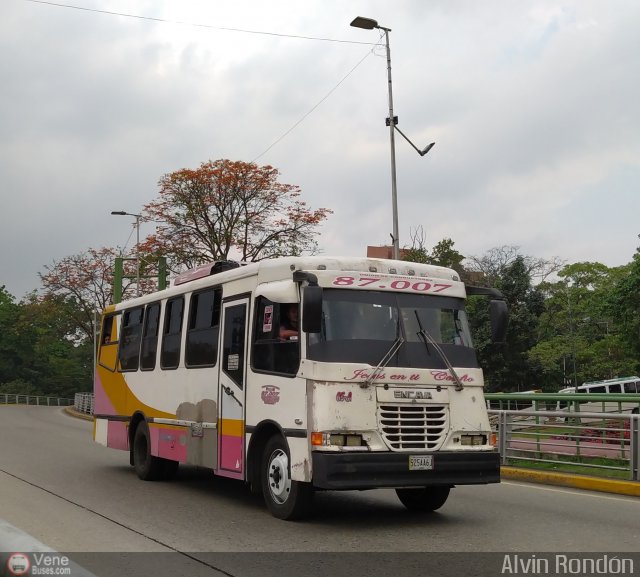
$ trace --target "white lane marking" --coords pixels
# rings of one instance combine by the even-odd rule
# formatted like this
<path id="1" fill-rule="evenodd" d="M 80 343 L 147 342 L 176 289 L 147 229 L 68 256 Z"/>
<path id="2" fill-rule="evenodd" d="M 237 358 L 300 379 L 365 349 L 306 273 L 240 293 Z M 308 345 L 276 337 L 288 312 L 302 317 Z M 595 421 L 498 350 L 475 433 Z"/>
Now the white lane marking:
<path id="1" fill-rule="evenodd" d="M 574 495 L 585 496 L 607 500 L 611 500 L 627 502 L 636 500 L 634 501 L 640 505 L 640 500 L 633 496 L 622 496 L 618 497 L 584 489 L 566 490 L 568 489 L 559 489 L 552 487 L 535 485 L 535 483 L 505 481 L 501 481 L 501 485 L 508 485 L 521 486 L 526 485 L 527 487 L 543 491 L 562 493 Z"/>

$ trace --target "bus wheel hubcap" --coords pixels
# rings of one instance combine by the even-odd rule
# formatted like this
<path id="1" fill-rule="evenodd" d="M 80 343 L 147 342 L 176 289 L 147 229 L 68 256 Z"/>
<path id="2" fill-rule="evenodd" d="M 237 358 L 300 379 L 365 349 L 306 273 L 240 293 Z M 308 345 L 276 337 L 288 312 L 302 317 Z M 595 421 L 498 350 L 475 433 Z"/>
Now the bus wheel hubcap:
<path id="1" fill-rule="evenodd" d="M 274 501 L 281 504 L 285 502 L 289 495 L 291 487 L 291 480 L 288 471 L 288 459 L 286 454 L 281 450 L 277 450 L 272 455 L 269 465 L 269 484 L 270 492 Z"/>

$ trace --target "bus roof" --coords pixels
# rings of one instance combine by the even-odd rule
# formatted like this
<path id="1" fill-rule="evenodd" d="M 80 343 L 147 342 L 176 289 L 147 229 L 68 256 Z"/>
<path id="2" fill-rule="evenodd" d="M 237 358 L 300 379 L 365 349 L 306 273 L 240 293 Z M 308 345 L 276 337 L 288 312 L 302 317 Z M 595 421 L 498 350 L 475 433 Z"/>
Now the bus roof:
<path id="1" fill-rule="evenodd" d="M 271 282 L 292 278 L 293 271 L 325 271 L 393 274 L 460 282 L 459 275 L 455 270 L 435 265 L 388 259 L 361 257 L 312 256 L 289 256 L 249 263 L 232 263 L 232 261 L 221 261 L 205 264 L 180 274 L 168 289 L 127 300 L 126 305 L 147 302 L 180 294 L 185 291 L 253 276 L 257 276 L 258 284 Z M 118 303 L 117 309 L 125 303 Z M 215 277 L 215 281 L 206 280 Z M 115 305 L 109 305 L 108 310 Z"/>

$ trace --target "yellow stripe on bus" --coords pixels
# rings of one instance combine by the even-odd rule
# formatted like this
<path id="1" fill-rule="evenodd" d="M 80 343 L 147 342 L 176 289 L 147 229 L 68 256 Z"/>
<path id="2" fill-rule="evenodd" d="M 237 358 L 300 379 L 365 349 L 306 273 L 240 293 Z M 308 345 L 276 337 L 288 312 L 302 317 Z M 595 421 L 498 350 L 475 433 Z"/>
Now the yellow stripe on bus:
<path id="1" fill-rule="evenodd" d="M 243 421 L 235 419 L 221 419 L 219 423 L 220 423 L 220 434 L 225 435 L 237 437 L 243 437 Z"/>

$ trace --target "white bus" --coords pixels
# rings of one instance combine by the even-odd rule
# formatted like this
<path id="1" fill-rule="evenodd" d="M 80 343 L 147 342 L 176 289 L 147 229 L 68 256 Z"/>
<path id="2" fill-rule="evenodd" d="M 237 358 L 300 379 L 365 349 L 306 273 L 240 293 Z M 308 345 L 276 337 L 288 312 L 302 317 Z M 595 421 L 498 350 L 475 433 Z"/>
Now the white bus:
<path id="1" fill-rule="evenodd" d="M 640 379 L 637 375 L 628 377 L 619 377 L 598 381 L 585 382 L 577 387 L 567 387 L 560 390 L 559 393 L 568 394 L 640 394 Z M 583 401 L 579 403 L 568 403 L 561 400 L 558 404 L 558 410 L 567 408 L 572 409 L 579 408 L 580 411 L 587 412 L 631 412 L 637 415 L 640 411 L 640 403 L 636 401 L 625 402 L 620 400 L 600 400 L 588 402 Z"/>
<path id="2" fill-rule="evenodd" d="M 395 488 L 401 502 L 409 509 L 431 511 L 443 506 L 453 485 L 499 483 L 499 456 L 494 447 L 483 394 L 483 375 L 473 348 L 464 306 L 466 293 L 500 296 L 494 289 L 466 289 L 454 270 L 402 261 L 317 256 L 280 258 L 241 266 L 227 261 L 197 268 L 178 277 L 171 288 L 108 307 L 103 313 L 96 368 L 94 441 L 130 452 L 130 462 L 142 480 L 169 479 L 181 463 L 211 468 L 215 474 L 244 481 L 263 496 L 272 515 L 284 519 L 300 518 L 309 510 L 315 490 Z M 493 297 L 490 305 L 493 335 L 499 341 L 506 327 L 506 303 Z"/>
<path id="3" fill-rule="evenodd" d="M 566 387 L 559 391 L 561 393 L 576 393 L 599 394 L 615 394 L 628 393 L 633 394 L 640 393 L 640 378 L 635 375 L 630 377 L 620 377 L 598 381 L 585 382 L 577 387 Z"/>

